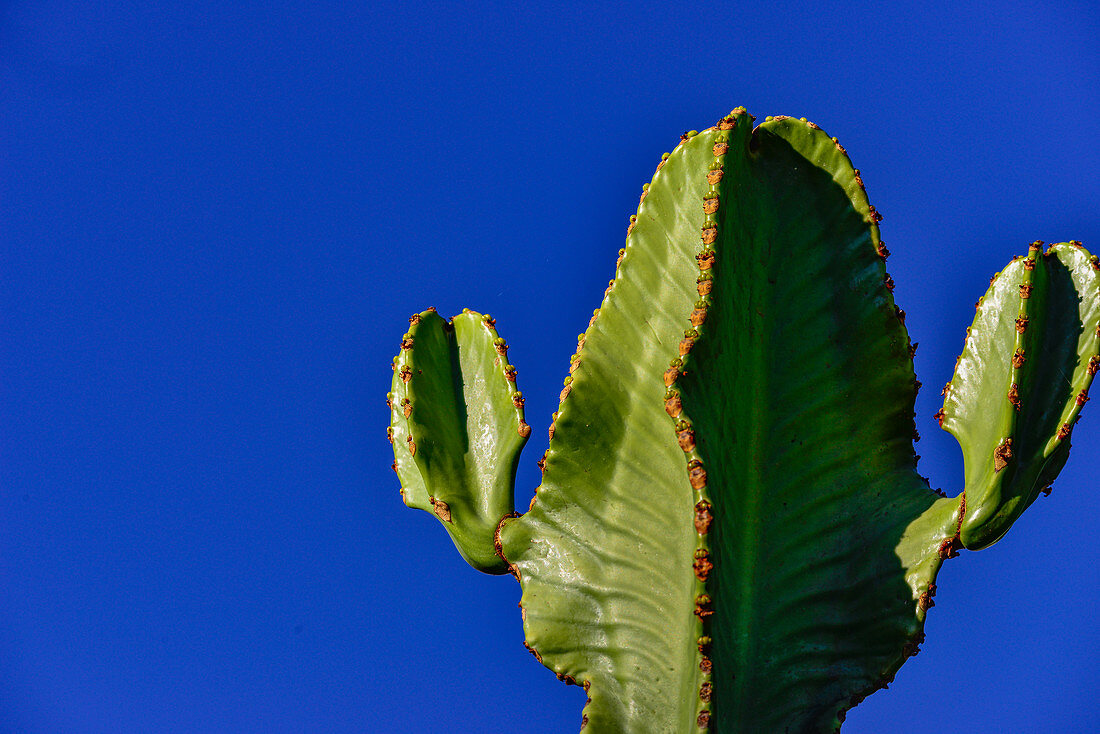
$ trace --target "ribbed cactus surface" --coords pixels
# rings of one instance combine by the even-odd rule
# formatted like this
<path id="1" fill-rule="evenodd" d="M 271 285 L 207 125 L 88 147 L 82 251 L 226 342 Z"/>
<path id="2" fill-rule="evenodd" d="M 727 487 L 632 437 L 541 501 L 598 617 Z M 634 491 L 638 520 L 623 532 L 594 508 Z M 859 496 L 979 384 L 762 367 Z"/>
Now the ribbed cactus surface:
<path id="1" fill-rule="evenodd" d="M 812 123 L 777 116 L 753 129 L 751 116 L 739 108 L 707 131 L 686 134 L 646 186 L 610 287 L 578 344 L 550 431 L 542 482 L 526 515 L 513 513 L 513 484 L 518 454 L 529 432 L 505 346 L 490 319 L 467 311 L 447 323 L 432 310 L 414 316 L 394 367 L 390 430 L 405 504 L 435 513 L 472 566 L 491 572 L 510 571 L 520 580 L 526 644 L 561 679 L 584 686 L 590 698 L 581 717 L 587 732 L 830 732 L 838 729 L 846 710 L 885 683 L 919 644 L 939 565 L 959 548 L 981 548 L 997 540 L 1065 463 L 1070 433 L 1100 360 L 1100 270 L 1078 243 L 1031 248 L 996 277 L 985 294 L 938 419 L 961 441 L 966 467 L 964 491 L 950 499 L 933 492 L 915 469 L 913 349 L 894 299 L 875 213 L 843 148 Z"/>

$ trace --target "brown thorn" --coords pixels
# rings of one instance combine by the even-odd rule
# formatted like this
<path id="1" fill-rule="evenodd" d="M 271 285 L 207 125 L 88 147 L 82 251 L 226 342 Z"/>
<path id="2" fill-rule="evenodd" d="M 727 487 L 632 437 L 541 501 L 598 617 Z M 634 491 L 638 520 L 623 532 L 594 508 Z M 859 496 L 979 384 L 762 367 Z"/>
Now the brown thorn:
<path id="1" fill-rule="evenodd" d="M 712 506 L 706 499 L 698 501 L 695 506 L 694 525 L 699 535 L 706 535 L 713 521 Z"/>
<path id="2" fill-rule="evenodd" d="M 452 515 L 448 504 L 429 495 L 429 502 L 432 507 L 434 512 L 443 522 L 452 523 Z"/>
<path id="3" fill-rule="evenodd" d="M 693 567 L 694 573 L 697 579 L 701 581 L 706 581 L 707 577 L 714 566 L 709 557 L 709 552 L 705 549 L 701 548 L 694 551 Z"/>
<path id="4" fill-rule="evenodd" d="M 1013 457 L 1012 442 L 1012 438 L 1006 438 L 1001 444 L 996 447 L 993 453 L 994 459 L 994 467 L 996 473 L 1005 468 Z"/>
<path id="5" fill-rule="evenodd" d="M 524 640 L 524 645 L 527 650 L 533 655 L 540 664 L 543 662 L 541 656 L 536 649 L 529 644 Z"/>
<path id="6" fill-rule="evenodd" d="M 1017 412 L 1021 409 L 1021 404 L 1018 387 L 1016 383 L 1012 383 L 1008 392 L 1007 395 L 1009 401 Z"/>
<path id="7" fill-rule="evenodd" d="M 688 468 L 689 482 L 694 489 L 698 490 L 705 489 L 707 473 L 700 460 L 696 459 L 688 462 Z"/>
<path id="8" fill-rule="evenodd" d="M 693 430 L 690 427 L 677 432 L 677 438 L 680 448 L 686 453 L 692 452 L 695 448 L 695 438 Z"/>

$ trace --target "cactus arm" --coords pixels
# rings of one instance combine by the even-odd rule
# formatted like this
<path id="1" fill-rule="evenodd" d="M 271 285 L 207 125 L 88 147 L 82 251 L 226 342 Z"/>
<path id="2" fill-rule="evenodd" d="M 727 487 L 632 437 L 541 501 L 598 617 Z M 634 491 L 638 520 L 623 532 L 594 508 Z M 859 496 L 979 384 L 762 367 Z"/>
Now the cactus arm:
<path id="1" fill-rule="evenodd" d="M 394 361 L 394 373 L 390 398 L 391 424 L 389 433 L 395 453 L 395 467 L 402 484 L 401 494 L 407 506 L 431 512 L 444 525 L 462 556 L 474 567 L 488 573 L 505 573 L 509 567 L 495 549 L 495 533 L 503 517 L 514 514 L 514 480 L 520 452 L 531 430 L 524 420 L 522 396 L 515 389 L 515 369 L 507 361 L 507 347 L 496 331 L 491 318 L 467 310 L 447 322 L 431 309 L 411 317 L 409 331 L 403 338 L 401 351 Z"/>
<path id="2" fill-rule="evenodd" d="M 1069 437 L 1100 361 L 1100 265 L 1079 243 L 1058 243 L 1042 253 L 1042 243 L 1033 243 L 1026 256 L 1017 258 L 992 280 L 989 290 L 981 300 L 954 375 L 947 387 L 940 417 L 942 427 L 955 436 L 963 450 L 965 471 L 965 516 L 960 528 L 960 544 L 975 551 L 995 543 L 1057 475 L 1068 456 Z"/>

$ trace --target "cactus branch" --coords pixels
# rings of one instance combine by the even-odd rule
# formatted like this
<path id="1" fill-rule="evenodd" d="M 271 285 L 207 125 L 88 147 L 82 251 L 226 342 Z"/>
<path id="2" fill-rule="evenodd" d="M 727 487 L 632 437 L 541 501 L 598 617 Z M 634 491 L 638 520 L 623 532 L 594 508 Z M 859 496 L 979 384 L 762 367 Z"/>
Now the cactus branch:
<path id="1" fill-rule="evenodd" d="M 395 468 L 402 483 L 401 494 L 407 506 L 431 512 L 443 523 L 463 557 L 477 569 L 490 573 L 505 573 L 509 566 L 496 549 L 496 530 L 504 517 L 514 515 L 514 480 L 520 452 L 531 430 L 524 419 L 522 394 L 515 388 L 516 370 L 507 360 L 507 346 L 496 332 L 492 318 L 467 310 L 447 322 L 432 309 L 413 316 L 399 355 L 395 358 L 391 398 L 391 439 L 394 445 Z"/>

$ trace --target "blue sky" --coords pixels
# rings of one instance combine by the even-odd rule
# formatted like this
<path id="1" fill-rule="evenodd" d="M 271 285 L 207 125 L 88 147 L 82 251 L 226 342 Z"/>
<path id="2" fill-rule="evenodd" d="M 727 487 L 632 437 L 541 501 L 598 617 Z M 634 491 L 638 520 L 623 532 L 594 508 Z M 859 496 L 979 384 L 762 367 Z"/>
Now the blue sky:
<path id="1" fill-rule="evenodd" d="M 643 3 L 555 8 L 519 3 L 482 3 L 477 11 L 429 4 L 36 2 L 0 2 L 0 732 L 570 732 L 579 728 L 583 692 L 561 684 L 522 648 L 517 583 L 467 568 L 434 518 L 402 506 L 385 436 L 389 367 L 409 315 L 432 304 L 448 315 L 466 306 L 494 314 L 518 368 L 533 432 L 519 475 L 516 504 L 526 508 L 568 357 L 605 287 L 641 186 L 682 131 L 707 127 L 737 104 L 758 115 L 808 116 L 846 145 L 879 211 L 899 302 L 918 350 L 921 471 L 952 495 L 961 488 L 960 451 L 932 420 L 978 298 L 991 275 L 1033 240 L 1079 240 L 1100 251 L 1100 11 L 1094 3 L 959 3 L 919 9 L 911 3 Z M 845 733 L 951 731 L 1093 732 L 1100 729 L 1095 700 L 1100 675 L 1096 473 L 1100 418 L 1087 407 L 1069 464 L 1050 498 L 1041 498 L 999 545 L 945 564 L 924 647 L 890 686 L 851 712 Z"/>

